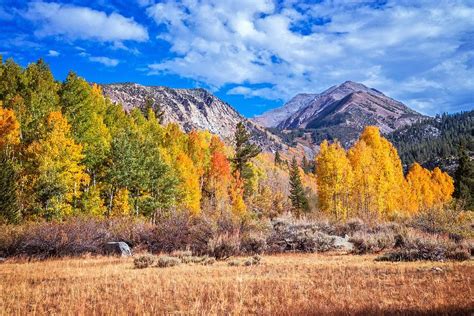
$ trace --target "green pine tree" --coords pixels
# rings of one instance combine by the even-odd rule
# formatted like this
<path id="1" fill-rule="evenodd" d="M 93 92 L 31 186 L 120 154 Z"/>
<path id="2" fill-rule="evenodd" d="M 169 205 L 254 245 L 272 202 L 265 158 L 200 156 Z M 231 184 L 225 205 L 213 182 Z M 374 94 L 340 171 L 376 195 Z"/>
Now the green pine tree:
<path id="1" fill-rule="evenodd" d="M 276 165 L 280 165 L 282 164 L 282 160 L 280 154 L 281 153 L 277 150 L 275 154 L 274 160 L 274 164 Z"/>
<path id="2" fill-rule="evenodd" d="M 242 122 L 239 122 L 236 127 L 234 142 L 235 142 L 235 155 L 232 161 L 234 165 L 234 172 L 238 171 L 245 180 L 247 177 L 247 171 L 249 161 L 260 153 L 261 149 L 256 145 L 250 142 L 250 135 Z"/>
<path id="3" fill-rule="evenodd" d="M 290 199 L 292 203 L 293 208 L 299 216 L 302 212 L 308 212 L 309 208 L 308 200 L 305 193 L 300 176 L 298 164 L 294 156 L 290 168 Z"/>
<path id="4" fill-rule="evenodd" d="M 469 210 L 474 210 L 474 161 L 471 160 L 464 148 L 461 148 L 459 158 L 459 164 L 454 176 L 455 184 L 455 190 L 453 195 L 457 198 L 463 200 L 466 204 L 466 208 Z"/>

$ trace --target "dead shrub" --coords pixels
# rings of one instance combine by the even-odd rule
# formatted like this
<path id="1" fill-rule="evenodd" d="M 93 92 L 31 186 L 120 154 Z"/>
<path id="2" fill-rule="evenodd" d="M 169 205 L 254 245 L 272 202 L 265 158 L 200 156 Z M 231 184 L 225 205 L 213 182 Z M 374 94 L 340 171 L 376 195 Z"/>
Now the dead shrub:
<path id="1" fill-rule="evenodd" d="M 256 234 L 254 233 L 249 233 L 251 234 L 247 234 L 242 238 L 241 243 L 240 249 L 242 253 L 249 254 L 261 254 L 265 252 L 267 248 L 266 236 L 261 233 Z"/>
<path id="2" fill-rule="evenodd" d="M 154 255 L 150 254 L 145 254 L 147 255 L 143 255 L 134 259 L 134 267 L 138 269 L 141 269 L 146 268 L 152 266 L 155 262 L 156 259 Z"/>
<path id="3" fill-rule="evenodd" d="M 157 258 L 156 265 L 157 267 L 162 268 L 177 266 L 177 265 L 181 264 L 181 260 L 179 258 L 167 256 L 162 255 Z"/>
<path id="4" fill-rule="evenodd" d="M 310 222 L 285 220 L 279 220 L 274 222 L 273 230 L 267 241 L 269 252 L 285 252 L 289 251 L 296 252 L 323 252 L 336 249 L 335 244 L 335 238 L 319 231 L 320 227 L 316 224 Z"/>
<path id="5" fill-rule="evenodd" d="M 354 248 L 352 252 L 356 254 L 377 253 L 387 249 L 391 249 L 395 244 L 395 236 L 391 233 L 384 232 L 372 233 L 368 233 L 359 231 L 354 234 L 348 241 L 354 244 Z"/>
<path id="6" fill-rule="evenodd" d="M 410 231 L 404 236 L 397 236 L 396 248 L 376 259 L 380 261 L 414 261 L 423 260 L 434 261 L 457 260 L 462 261 L 470 258 L 469 249 L 463 244 L 457 244 L 448 238 L 441 236 L 437 236 L 429 234 Z"/>
<path id="7" fill-rule="evenodd" d="M 193 217 L 189 214 L 184 212 L 179 213 L 175 213 L 166 218 L 160 220 L 153 231 L 149 241 L 149 250 L 154 253 L 159 252 L 169 253 L 176 250 L 190 250 L 196 254 L 206 254 L 209 240 L 215 235 L 216 228 L 210 220 L 204 217 Z"/>
<path id="8" fill-rule="evenodd" d="M 238 233 L 225 233 L 217 236 L 211 239 L 208 244 L 208 251 L 209 255 L 219 260 L 227 259 L 231 256 L 239 254 L 240 248 L 240 237 Z"/>

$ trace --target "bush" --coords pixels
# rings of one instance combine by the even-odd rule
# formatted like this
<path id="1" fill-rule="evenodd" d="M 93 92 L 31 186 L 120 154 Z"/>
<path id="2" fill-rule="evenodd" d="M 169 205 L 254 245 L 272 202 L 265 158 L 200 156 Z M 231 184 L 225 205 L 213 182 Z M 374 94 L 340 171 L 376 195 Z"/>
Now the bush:
<path id="1" fill-rule="evenodd" d="M 335 238 L 319 231 L 320 228 L 317 224 L 304 222 L 293 222 L 285 220 L 279 220 L 274 223 L 273 230 L 267 241 L 269 252 L 285 252 L 289 251 L 296 252 L 322 252 L 336 249 L 335 244 Z"/>
<path id="2" fill-rule="evenodd" d="M 209 241 L 208 246 L 208 252 L 210 256 L 212 256 L 218 260 L 222 260 L 238 254 L 240 249 L 240 239 L 238 233 L 230 234 L 226 233 L 217 236 Z"/>
<path id="3" fill-rule="evenodd" d="M 246 254 L 262 254 L 266 251 L 267 247 L 266 237 L 262 234 L 248 234 L 242 238 L 240 248 L 241 252 L 245 253 Z"/>
<path id="4" fill-rule="evenodd" d="M 181 262 L 181 260 L 179 258 L 167 256 L 159 256 L 157 260 L 157 267 L 163 268 L 176 266 L 180 264 Z"/>
<path id="5" fill-rule="evenodd" d="M 231 266 L 250 266 L 259 265 L 261 261 L 261 257 L 257 255 L 254 256 L 249 258 L 237 259 L 232 260 L 228 262 L 228 265 Z"/>
<path id="6" fill-rule="evenodd" d="M 352 252 L 356 254 L 377 253 L 387 249 L 391 249 L 395 244 L 395 236 L 391 233 L 384 232 L 374 233 L 367 233 L 359 231 L 352 236 L 348 241 L 354 244 L 354 248 Z"/>
<path id="7" fill-rule="evenodd" d="M 469 248 L 464 244 L 457 244 L 448 238 L 426 234 L 417 233 L 413 232 L 409 232 L 406 236 L 397 235 L 396 248 L 392 251 L 387 253 L 376 259 L 380 261 L 412 261 L 425 260 L 434 261 L 457 260 L 468 260 L 470 257 Z"/>
<path id="8" fill-rule="evenodd" d="M 134 264 L 135 268 L 140 269 L 146 268 L 152 266 L 155 262 L 156 259 L 154 255 L 148 254 L 147 255 L 143 255 L 134 259 Z"/>
<path id="9" fill-rule="evenodd" d="M 181 259 L 188 257 L 192 257 L 192 252 L 188 250 L 183 251 L 181 250 L 176 250 L 170 253 L 171 258 L 172 257 L 176 257 Z"/>
<path id="10" fill-rule="evenodd" d="M 183 250 L 188 249 L 197 254 L 206 254 L 208 249 L 208 242 L 215 236 L 216 228 L 212 223 L 212 222 L 204 217 L 193 217 L 189 214 L 184 212 L 180 213 L 175 213 L 166 218 L 160 220 L 154 229 L 149 241 L 149 250 L 154 253 L 159 252 L 169 253 L 176 250 Z"/>

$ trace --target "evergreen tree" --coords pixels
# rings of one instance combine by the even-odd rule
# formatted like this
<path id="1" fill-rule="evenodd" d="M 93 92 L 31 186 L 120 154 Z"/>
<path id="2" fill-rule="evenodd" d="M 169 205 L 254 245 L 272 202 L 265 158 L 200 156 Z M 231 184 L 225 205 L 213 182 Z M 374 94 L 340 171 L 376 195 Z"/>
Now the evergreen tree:
<path id="1" fill-rule="evenodd" d="M 258 146 L 250 142 L 250 135 L 242 122 L 239 122 L 236 127 L 234 142 L 235 142 L 235 156 L 232 160 L 234 164 L 234 172 L 238 171 L 243 179 L 248 179 L 250 176 L 249 171 L 248 164 L 250 160 L 258 155 L 261 151 Z"/>
<path id="2" fill-rule="evenodd" d="M 307 199 L 302 183 L 299 169 L 298 164 L 294 156 L 290 168 L 290 199 L 294 210 L 299 214 L 302 212 L 307 212 L 309 209 L 308 199 Z"/>
<path id="3" fill-rule="evenodd" d="M 150 111 L 152 111 L 155 115 L 156 121 L 157 119 L 160 124 L 163 122 L 164 111 L 161 109 L 161 105 L 159 103 L 155 103 L 155 102 L 152 98 L 148 97 L 147 97 L 145 101 L 145 103 L 142 109 L 143 114 L 148 120 Z"/>
<path id="4" fill-rule="evenodd" d="M 282 164 L 282 160 L 280 154 L 281 153 L 277 150 L 275 154 L 274 160 L 274 164 L 276 165 L 280 165 Z"/>
<path id="5" fill-rule="evenodd" d="M 466 151 L 465 148 L 461 148 L 459 156 L 459 164 L 454 176 L 455 186 L 454 197 L 464 200 L 467 209 L 472 210 L 474 209 L 474 162 L 471 160 Z"/>

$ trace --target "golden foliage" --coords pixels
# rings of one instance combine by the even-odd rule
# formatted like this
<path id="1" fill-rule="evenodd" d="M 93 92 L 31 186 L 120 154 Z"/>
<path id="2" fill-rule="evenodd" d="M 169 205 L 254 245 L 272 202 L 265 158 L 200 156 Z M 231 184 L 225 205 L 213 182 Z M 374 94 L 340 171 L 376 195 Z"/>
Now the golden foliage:
<path id="1" fill-rule="evenodd" d="M 20 125 L 16 118 L 14 111 L 10 109 L 5 109 L 0 106 L 0 150 L 6 146 L 11 145 L 15 145 L 19 144 L 20 140 Z"/>

